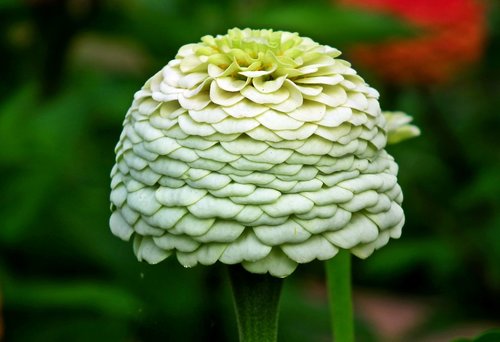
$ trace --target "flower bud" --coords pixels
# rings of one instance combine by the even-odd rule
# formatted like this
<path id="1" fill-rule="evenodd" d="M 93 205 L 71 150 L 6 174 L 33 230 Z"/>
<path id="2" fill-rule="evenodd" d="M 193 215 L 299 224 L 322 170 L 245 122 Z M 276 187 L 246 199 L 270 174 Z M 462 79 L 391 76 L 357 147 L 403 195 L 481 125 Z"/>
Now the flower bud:
<path id="1" fill-rule="evenodd" d="M 387 122 L 386 127 L 388 135 L 387 142 L 389 144 L 395 144 L 407 139 L 415 137 L 420 135 L 420 129 L 416 126 L 409 123 L 414 119 L 406 114 L 402 112 L 390 112 L 384 111 L 383 114 Z"/>

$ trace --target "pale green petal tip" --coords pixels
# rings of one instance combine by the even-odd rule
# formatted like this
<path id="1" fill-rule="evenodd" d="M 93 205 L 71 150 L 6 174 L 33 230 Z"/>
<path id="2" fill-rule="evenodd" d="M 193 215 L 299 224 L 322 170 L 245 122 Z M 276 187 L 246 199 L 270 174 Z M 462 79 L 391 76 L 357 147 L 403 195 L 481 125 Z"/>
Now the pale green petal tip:
<path id="1" fill-rule="evenodd" d="M 388 144 L 395 144 L 408 139 L 419 136 L 421 133 L 420 129 L 416 126 L 410 123 L 413 119 L 412 117 L 403 112 L 394 112 L 384 111 L 383 114 L 387 122 L 386 127 L 388 136 L 387 139 Z"/>

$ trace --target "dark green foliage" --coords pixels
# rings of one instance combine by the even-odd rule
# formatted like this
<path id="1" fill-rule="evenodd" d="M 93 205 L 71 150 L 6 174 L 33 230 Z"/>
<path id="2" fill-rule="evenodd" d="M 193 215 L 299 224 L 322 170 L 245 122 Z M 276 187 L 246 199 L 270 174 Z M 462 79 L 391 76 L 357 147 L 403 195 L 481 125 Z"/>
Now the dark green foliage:
<path id="1" fill-rule="evenodd" d="M 464 338 L 462 339 L 457 339 L 452 342 L 496 342 L 500 340 L 500 330 L 496 329 L 493 329 L 478 336 L 478 337 L 471 339 Z"/>

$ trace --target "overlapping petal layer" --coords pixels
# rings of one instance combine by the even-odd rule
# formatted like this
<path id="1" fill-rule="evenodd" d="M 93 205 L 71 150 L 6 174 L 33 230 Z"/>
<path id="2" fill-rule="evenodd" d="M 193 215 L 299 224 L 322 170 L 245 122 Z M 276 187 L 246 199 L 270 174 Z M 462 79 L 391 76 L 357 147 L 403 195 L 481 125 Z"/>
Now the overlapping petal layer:
<path id="1" fill-rule="evenodd" d="M 137 93 L 125 119 L 123 131 L 116 149 L 116 164 L 112 171 L 112 214 L 110 222 L 112 232 L 126 241 L 134 234 L 134 251 L 139 259 L 155 264 L 174 253 L 182 265 L 189 267 L 199 264 L 209 265 L 218 261 L 228 264 L 242 263 L 248 271 L 284 277 L 292 273 L 298 263 L 329 259 L 341 248 L 350 250 L 359 257 L 366 257 L 389 240 L 400 236 L 405 216 L 401 208 L 402 194 L 396 178 L 397 165 L 384 149 L 386 142 L 386 123 L 378 102 L 378 93 L 367 85 L 345 61 L 338 59 L 339 51 L 291 33 L 266 30 L 232 29 L 224 36 L 202 38 L 202 42 L 181 47 L 177 56 L 147 82 Z"/>

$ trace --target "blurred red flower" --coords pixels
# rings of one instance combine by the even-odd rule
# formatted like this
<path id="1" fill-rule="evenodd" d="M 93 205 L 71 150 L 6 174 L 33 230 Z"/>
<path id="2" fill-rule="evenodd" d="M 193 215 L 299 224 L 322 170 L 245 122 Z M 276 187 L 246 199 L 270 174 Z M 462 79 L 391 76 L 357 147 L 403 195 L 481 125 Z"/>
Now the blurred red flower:
<path id="1" fill-rule="evenodd" d="M 441 83 L 451 79 L 464 68 L 481 57 L 486 34 L 485 5 L 476 0 L 339 0 L 340 4 L 395 16 L 408 22 L 414 26 L 421 29 L 418 35 L 410 38 L 395 38 L 379 43 L 361 44 L 353 46 L 349 52 L 354 62 L 370 70 L 375 74 L 389 82 L 400 84 L 430 84 Z"/>

